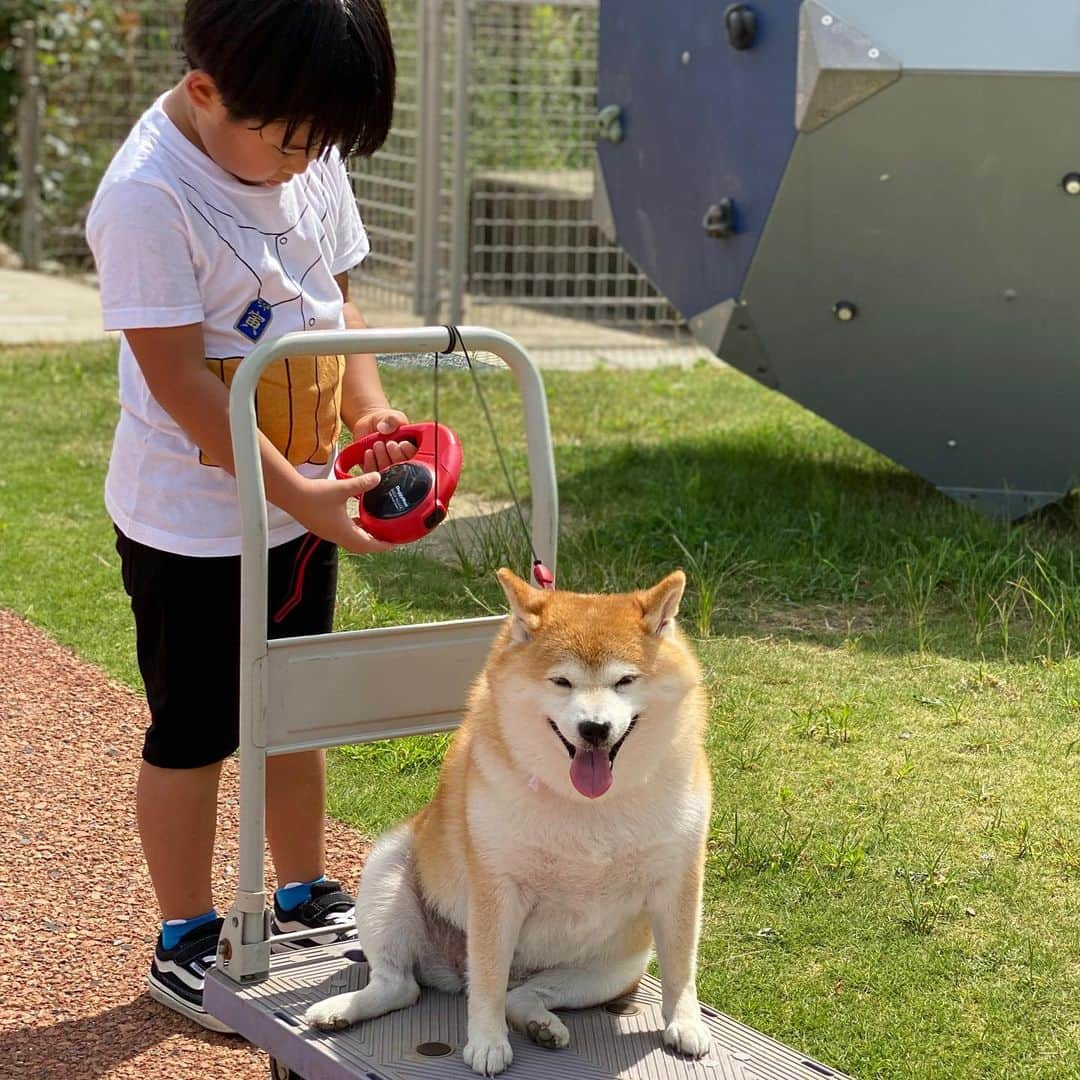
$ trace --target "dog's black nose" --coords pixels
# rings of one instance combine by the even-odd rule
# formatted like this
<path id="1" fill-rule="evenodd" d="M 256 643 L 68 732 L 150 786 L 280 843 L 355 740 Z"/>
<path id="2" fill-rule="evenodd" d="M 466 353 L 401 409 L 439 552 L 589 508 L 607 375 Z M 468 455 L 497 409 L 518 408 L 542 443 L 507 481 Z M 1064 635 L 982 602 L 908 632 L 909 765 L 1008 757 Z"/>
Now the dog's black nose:
<path id="1" fill-rule="evenodd" d="M 599 746 L 607 740 L 611 729 L 610 723 L 602 722 L 586 721 L 579 724 L 578 730 L 582 738 L 588 743 L 594 746 Z"/>

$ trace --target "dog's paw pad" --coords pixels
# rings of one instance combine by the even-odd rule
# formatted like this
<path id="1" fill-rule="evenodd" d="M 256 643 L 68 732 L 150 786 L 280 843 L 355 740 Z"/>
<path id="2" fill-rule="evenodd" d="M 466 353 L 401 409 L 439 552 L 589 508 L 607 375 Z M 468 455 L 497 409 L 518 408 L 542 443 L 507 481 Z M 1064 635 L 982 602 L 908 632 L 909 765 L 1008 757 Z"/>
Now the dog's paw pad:
<path id="1" fill-rule="evenodd" d="M 690 1020 L 688 1021 L 674 1021 L 668 1025 L 664 1032 L 664 1043 L 673 1050 L 685 1056 L 696 1059 L 704 1057 L 711 1048 L 711 1034 L 707 1026 L 700 1020 Z"/>
<path id="2" fill-rule="evenodd" d="M 563 1048 L 568 1046 L 570 1042 L 570 1036 L 568 1030 L 557 1017 L 552 1016 L 550 1019 L 542 1021 L 536 1020 L 531 1020 L 527 1023 L 526 1030 L 529 1038 L 540 1046 L 549 1049 Z"/>
<path id="3" fill-rule="evenodd" d="M 478 1038 L 469 1040 L 464 1049 L 463 1056 L 466 1065 L 476 1073 L 483 1076 L 493 1076 L 503 1072 L 510 1064 L 513 1058 L 512 1050 L 508 1039 L 504 1036 L 500 1038 L 490 1039 Z"/>
<path id="4" fill-rule="evenodd" d="M 330 1009 L 321 1004 L 308 1009 L 304 1016 L 304 1021 L 309 1026 L 324 1031 L 342 1031 L 353 1025 L 352 1021 L 335 1009 Z"/>

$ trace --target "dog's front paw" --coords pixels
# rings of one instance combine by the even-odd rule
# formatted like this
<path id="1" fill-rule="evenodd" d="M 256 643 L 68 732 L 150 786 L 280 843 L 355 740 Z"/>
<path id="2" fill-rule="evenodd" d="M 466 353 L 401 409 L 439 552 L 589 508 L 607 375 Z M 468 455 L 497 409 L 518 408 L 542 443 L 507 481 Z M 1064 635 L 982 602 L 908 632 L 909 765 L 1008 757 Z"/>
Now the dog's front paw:
<path id="1" fill-rule="evenodd" d="M 687 1020 L 675 1020 L 666 1027 L 663 1037 L 665 1045 L 680 1054 L 696 1059 L 704 1057 L 711 1049 L 711 1035 L 707 1026 L 700 1019 L 695 1018 Z"/>
<path id="2" fill-rule="evenodd" d="M 304 1021 L 311 1027 L 326 1031 L 343 1030 L 355 1023 L 358 1017 L 352 1015 L 352 1011 L 349 1007 L 355 995 L 350 993 L 333 996 L 310 1007 L 304 1014 Z"/>
<path id="3" fill-rule="evenodd" d="M 511 1046 L 505 1033 L 488 1037 L 482 1036 L 470 1037 L 463 1053 L 465 1064 L 478 1074 L 484 1076 L 494 1076 L 504 1071 L 512 1061 L 513 1056 Z"/>

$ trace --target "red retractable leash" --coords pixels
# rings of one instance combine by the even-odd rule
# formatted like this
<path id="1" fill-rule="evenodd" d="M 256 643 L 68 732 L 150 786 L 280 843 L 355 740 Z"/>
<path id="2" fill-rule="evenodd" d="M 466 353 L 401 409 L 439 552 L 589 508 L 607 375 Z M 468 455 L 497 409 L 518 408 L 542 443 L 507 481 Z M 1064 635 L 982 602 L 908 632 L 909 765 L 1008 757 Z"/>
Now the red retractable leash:
<path id="1" fill-rule="evenodd" d="M 382 471 L 379 485 L 359 498 L 357 523 L 376 539 L 397 544 L 418 540 L 438 526 L 446 517 L 450 500 L 456 489 L 462 465 L 461 443 L 453 431 L 437 422 L 402 425 L 388 436 L 377 432 L 368 435 L 346 447 L 339 455 L 335 464 L 335 473 L 339 479 L 349 479 L 351 468 L 363 465 L 364 454 L 378 442 L 390 439 L 412 443 L 416 448 L 416 454 L 406 461 L 391 465 Z"/>
<path id="2" fill-rule="evenodd" d="M 460 440 L 452 430 L 439 423 L 438 384 L 439 356 L 452 354 L 458 345 L 464 355 L 494 443 L 519 521 L 533 556 L 533 577 L 540 588 L 554 588 L 554 576 L 536 554 L 479 380 L 467 348 L 456 327 L 446 326 L 449 336 L 448 348 L 434 354 L 434 421 L 404 425 L 388 436 L 394 440 L 411 442 L 417 449 L 413 458 L 382 470 L 382 479 L 377 487 L 365 493 L 359 500 L 357 523 L 376 539 L 399 544 L 418 540 L 436 528 L 445 518 L 459 479 L 463 458 Z M 388 437 L 380 433 L 372 433 L 344 448 L 334 465 L 338 479 L 349 479 L 351 469 L 362 465 L 365 452 Z"/>

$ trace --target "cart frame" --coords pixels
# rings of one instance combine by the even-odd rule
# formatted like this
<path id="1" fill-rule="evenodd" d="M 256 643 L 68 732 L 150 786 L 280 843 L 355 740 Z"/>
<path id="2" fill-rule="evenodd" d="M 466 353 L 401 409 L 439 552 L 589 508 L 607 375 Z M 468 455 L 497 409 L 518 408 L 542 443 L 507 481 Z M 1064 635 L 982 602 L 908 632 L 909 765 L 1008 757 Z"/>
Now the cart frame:
<path id="1" fill-rule="evenodd" d="M 501 616 L 271 640 L 267 637 L 268 528 L 254 395 L 261 375 L 270 363 L 290 356 L 371 353 L 449 353 L 462 343 L 471 353 L 488 352 L 503 360 L 516 378 L 522 402 L 532 497 L 532 544 L 539 558 L 554 571 L 557 551 L 558 500 L 546 400 L 540 374 L 520 345 L 509 336 L 486 327 L 373 329 L 289 333 L 256 346 L 238 366 L 230 390 L 229 413 L 242 531 L 241 564 L 239 866 L 237 895 L 223 926 L 216 965 L 230 980 L 242 984 L 261 981 L 269 975 L 270 951 L 269 913 L 264 885 L 266 755 L 448 730 L 458 725 L 467 691 L 505 617 Z M 402 677 L 419 662 L 427 676 L 422 682 Z M 377 686 L 393 687 L 393 701 L 370 691 Z"/>

